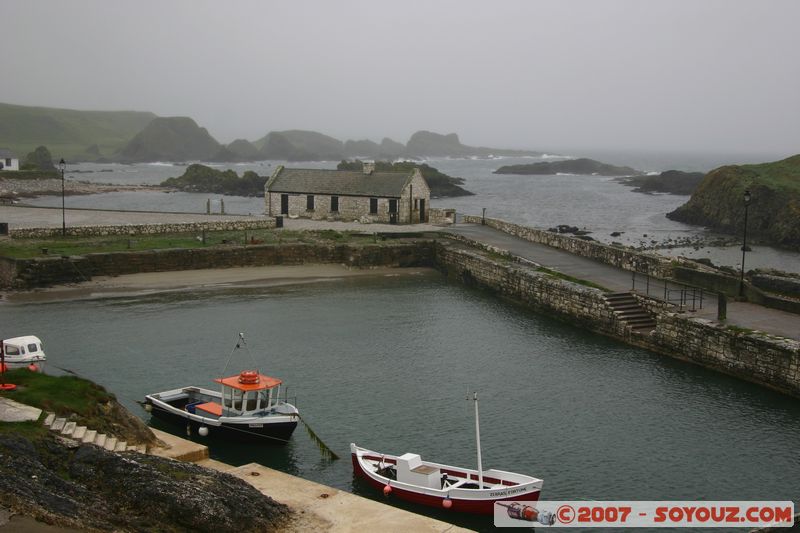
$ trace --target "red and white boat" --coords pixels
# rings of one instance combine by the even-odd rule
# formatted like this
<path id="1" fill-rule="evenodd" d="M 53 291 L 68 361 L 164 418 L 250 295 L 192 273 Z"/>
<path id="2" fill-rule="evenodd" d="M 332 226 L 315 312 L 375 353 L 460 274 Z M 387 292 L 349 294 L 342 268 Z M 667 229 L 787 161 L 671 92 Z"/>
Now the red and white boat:
<path id="1" fill-rule="evenodd" d="M 418 454 L 408 453 L 398 456 L 380 453 L 363 448 L 351 443 L 350 447 L 354 472 L 386 495 L 415 503 L 448 509 L 457 512 L 492 515 L 495 502 L 520 501 L 530 502 L 538 500 L 543 483 L 541 479 L 521 474 L 492 469 L 483 471 L 481 463 L 477 397 L 475 393 L 476 433 L 478 460 L 478 470 L 463 468 L 425 461 Z"/>

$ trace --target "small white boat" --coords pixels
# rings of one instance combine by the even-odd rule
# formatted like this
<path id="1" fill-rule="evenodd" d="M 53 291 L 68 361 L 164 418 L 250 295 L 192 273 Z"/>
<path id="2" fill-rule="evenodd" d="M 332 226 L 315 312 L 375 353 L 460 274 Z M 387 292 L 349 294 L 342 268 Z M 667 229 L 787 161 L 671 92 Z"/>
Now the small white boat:
<path id="1" fill-rule="evenodd" d="M 193 386 L 188 386 L 147 395 L 144 402 L 145 409 L 156 417 L 175 422 L 186 424 L 190 432 L 193 428 L 201 436 L 220 436 L 228 439 L 265 441 L 279 443 L 286 443 L 298 424 L 301 415 L 295 406 L 279 398 L 282 380 L 259 373 L 257 370 L 245 370 L 236 375 L 213 379 L 222 387 L 216 391 Z M 239 339 L 234 350 L 245 345 L 243 334 L 239 334 Z"/>
<path id="2" fill-rule="evenodd" d="M 44 364 L 46 357 L 41 340 L 35 336 L 21 336 L 2 340 L 2 355 L 5 365 L 10 369 L 24 367 L 37 371 L 43 369 Z"/>
<path id="3" fill-rule="evenodd" d="M 543 483 L 541 479 L 521 474 L 492 469 L 483 471 L 481 461 L 477 398 L 475 393 L 476 434 L 478 461 L 478 470 L 463 468 L 425 461 L 418 454 L 408 453 L 398 456 L 371 451 L 351 443 L 350 447 L 354 472 L 387 496 L 391 496 L 411 502 L 436 507 L 443 507 L 452 511 L 477 514 L 492 514 L 495 502 L 520 501 L 530 502 L 538 500 Z"/>

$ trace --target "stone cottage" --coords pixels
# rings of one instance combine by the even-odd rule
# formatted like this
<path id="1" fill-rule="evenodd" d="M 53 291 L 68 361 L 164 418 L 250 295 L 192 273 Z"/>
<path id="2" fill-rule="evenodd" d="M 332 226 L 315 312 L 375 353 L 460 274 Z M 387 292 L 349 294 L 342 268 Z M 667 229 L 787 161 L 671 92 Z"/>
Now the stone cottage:
<path id="1" fill-rule="evenodd" d="M 418 168 L 405 172 L 376 172 L 373 163 L 365 163 L 362 171 L 286 168 L 279 166 L 265 185 L 266 212 L 268 216 L 282 216 L 309 218 L 317 220 L 332 220 L 403 224 L 427 222 L 429 217 L 430 188 Z"/>

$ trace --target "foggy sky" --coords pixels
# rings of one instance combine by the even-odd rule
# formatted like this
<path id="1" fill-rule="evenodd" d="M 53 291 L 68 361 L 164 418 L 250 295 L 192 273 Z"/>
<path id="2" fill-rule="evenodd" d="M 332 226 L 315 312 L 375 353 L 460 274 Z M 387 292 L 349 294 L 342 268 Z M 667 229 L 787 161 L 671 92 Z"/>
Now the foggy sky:
<path id="1" fill-rule="evenodd" d="M 84 109 L 151 111 L 163 116 L 190 116 L 222 143 L 241 137 L 254 140 L 271 130 L 312 129 L 343 139 L 380 139 L 387 136 L 404 143 L 416 129 L 458 133 L 465 144 L 560 151 L 583 148 L 800 153 L 800 2 L 793 0 L 466 1 L 415 0 L 245 1 L 56 1 L 2 0 L 0 7 L 0 102 Z"/>

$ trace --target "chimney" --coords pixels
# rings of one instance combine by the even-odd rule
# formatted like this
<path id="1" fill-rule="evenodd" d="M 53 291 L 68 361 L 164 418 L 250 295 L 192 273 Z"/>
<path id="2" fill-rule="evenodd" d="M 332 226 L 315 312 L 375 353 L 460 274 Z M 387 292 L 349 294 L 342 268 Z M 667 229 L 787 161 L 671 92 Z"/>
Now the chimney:
<path id="1" fill-rule="evenodd" d="M 371 175 L 375 170 L 375 163 L 373 162 L 363 162 L 362 165 L 363 174 L 367 175 Z"/>

